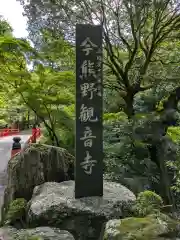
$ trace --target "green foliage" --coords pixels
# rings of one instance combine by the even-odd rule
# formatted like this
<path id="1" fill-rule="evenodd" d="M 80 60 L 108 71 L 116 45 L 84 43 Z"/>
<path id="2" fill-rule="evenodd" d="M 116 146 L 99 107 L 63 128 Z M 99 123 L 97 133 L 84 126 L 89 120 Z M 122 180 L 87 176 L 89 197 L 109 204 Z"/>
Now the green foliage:
<path id="1" fill-rule="evenodd" d="M 107 174 L 111 180 L 121 181 L 122 178 L 140 177 L 144 177 L 150 180 L 152 179 L 152 175 L 150 170 L 156 171 L 155 167 L 150 161 L 148 149 L 148 145 L 135 135 L 135 130 L 140 122 L 141 129 L 143 126 L 142 119 L 144 119 L 144 115 L 138 119 L 136 126 L 134 121 L 129 121 L 124 113 L 120 112 L 121 113 L 114 113 L 108 114 L 110 113 L 104 115 L 104 142 L 105 160 L 104 158 L 105 164 L 105 170 Z"/>
<path id="2" fill-rule="evenodd" d="M 26 40 L 9 37 L 4 36 L 0 37 L 0 55 L 1 53 L 0 63 L 1 71 L 0 84 L 3 88 L 3 92 L 7 92 L 5 97 L 0 91 L 0 97 L 2 96 L 3 113 L 1 117 L 6 119 L 6 114 L 7 112 L 11 113 L 14 108 L 16 110 L 16 103 L 21 111 L 25 105 L 26 107 L 26 112 L 21 113 L 22 119 L 27 120 L 27 110 L 28 112 L 29 120 L 33 113 L 44 126 L 48 135 L 51 144 L 59 146 L 62 146 L 64 140 L 64 147 L 72 141 L 72 137 L 62 140 L 62 136 L 67 136 L 66 132 L 73 132 L 73 125 L 72 118 L 66 110 L 63 109 L 70 108 L 74 104 L 75 84 L 75 76 L 73 72 L 67 65 L 66 70 L 57 69 L 57 66 L 64 66 L 68 62 L 67 58 L 71 59 L 71 68 L 72 69 L 73 56 L 73 52 L 72 48 L 62 37 L 53 41 L 49 33 L 45 31 L 43 36 L 45 40 L 44 44 L 38 52 L 30 46 L 30 45 Z M 20 119 L 19 113 L 17 114 L 9 114 L 9 121 Z M 7 96 L 13 101 L 11 110 L 10 106 L 12 102 L 8 100 L 8 107 L 4 103 Z M 28 70 L 27 63 L 33 64 L 33 70 Z M 54 64 L 50 64 L 53 60 Z M 59 55 L 55 53 L 62 53 Z"/>
<path id="3" fill-rule="evenodd" d="M 162 206 L 163 206 L 163 201 L 161 197 L 155 193 L 151 191 L 145 191 L 138 194 L 136 202 L 134 206 L 134 211 L 137 216 L 143 217 L 153 213 L 159 212 L 160 211 Z"/>
<path id="4" fill-rule="evenodd" d="M 26 200 L 22 198 L 18 198 L 18 199 L 13 200 L 10 204 L 8 208 L 7 212 L 5 216 L 4 224 L 7 225 L 12 225 L 18 223 L 16 222 L 20 222 L 23 226 L 23 223 L 25 215 L 26 210 L 27 202 Z"/>
<path id="5" fill-rule="evenodd" d="M 75 82 L 73 73 L 69 72 L 65 72 L 53 73 L 44 68 L 44 72 L 36 73 L 32 77 L 29 81 L 25 81 L 19 85 L 20 86 L 16 89 L 21 95 L 25 102 L 36 114 L 43 123 L 50 137 L 53 144 L 59 144 L 60 139 L 54 139 L 54 134 L 58 138 L 56 134 L 58 128 L 65 128 L 70 129 L 72 125 L 71 118 L 66 110 L 65 112 L 66 105 L 70 107 L 74 102 L 74 84 Z"/>
<path id="6" fill-rule="evenodd" d="M 73 70 L 75 65 L 75 50 L 74 46 L 69 43 L 70 42 L 65 41 L 63 35 L 60 33 L 55 36 L 54 35 L 52 30 L 48 29 L 42 29 L 42 34 L 40 40 L 42 44 L 40 45 L 37 43 L 40 48 L 39 51 L 44 62 L 50 66 L 54 68 L 53 69 L 58 71 Z"/>
<path id="7" fill-rule="evenodd" d="M 173 127 L 169 127 L 167 131 L 167 134 L 170 138 L 174 144 L 174 151 L 176 156 L 174 161 L 169 161 L 167 162 L 167 166 L 175 173 L 174 176 L 175 181 L 173 185 L 171 187 L 173 191 L 174 193 L 175 191 L 176 201 L 179 205 L 180 200 L 179 196 L 180 188 L 180 144 L 180 128 L 179 126 L 175 127 L 175 126 Z"/>
<path id="8" fill-rule="evenodd" d="M 104 71 L 105 85 L 110 91 L 105 91 L 105 95 L 112 97 L 105 100 L 105 110 L 115 112 L 123 110 L 130 116 L 133 113 L 132 108 L 134 98 L 137 93 L 142 92 L 157 85 L 162 85 L 162 81 L 167 83 L 178 82 L 179 78 L 178 71 L 179 73 L 178 65 L 179 57 L 177 53 L 179 48 L 179 40 L 177 32 L 180 21 L 179 16 L 177 13 L 178 5 L 177 1 L 166 1 L 162 0 L 158 1 L 144 1 L 137 3 L 134 1 L 119 1 L 114 11 L 114 3 L 107 0 L 93 2 L 89 0 L 85 2 L 81 1 L 75 2 L 72 0 L 60 2 L 56 0 L 47 6 L 46 1 L 35 2 L 31 0 L 27 3 L 20 0 L 24 6 L 25 12 L 29 20 L 29 28 L 30 34 L 34 43 L 38 42 L 38 46 L 44 46 L 44 37 L 39 38 L 40 32 L 42 36 L 47 36 L 52 42 L 59 38 L 60 33 L 71 42 L 73 42 L 72 37 L 74 37 L 74 27 L 76 23 L 92 23 L 92 16 L 88 13 L 93 11 L 93 16 L 95 21 L 100 24 L 99 12 L 102 12 L 104 39 Z M 47 14 L 46 19 L 44 19 L 43 14 L 46 10 Z M 131 103 L 127 101 L 131 99 Z"/>
<path id="9" fill-rule="evenodd" d="M 110 113 L 105 113 L 103 117 L 103 119 L 105 122 L 105 123 L 107 122 L 116 121 L 120 122 L 119 121 L 123 122 L 127 122 L 127 117 L 125 113 L 124 112 L 120 112 L 114 113 L 108 112 Z"/>
<path id="10" fill-rule="evenodd" d="M 33 235 L 35 236 L 30 236 L 30 234 L 25 234 L 20 232 L 18 235 L 18 232 L 15 236 L 14 235 L 15 239 L 20 240 L 44 240 L 44 237 L 43 237 L 36 235 L 38 236 Z"/>
<path id="11" fill-rule="evenodd" d="M 176 126 L 173 126 L 169 127 L 167 131 L 167 135 L 171 138 L 173 142 L 178 143 L 180 142 L 180 127 L 179 126 L 175 127 Z"/>
<path id="12" fill-rule="evenodd" d="M 5 128 L 6 124 L 7 126 L 7 121 L 3 120 L 5 119 L 0 119 L 0 128 Z"/>
<path id="13" fill-rule="evenodd" d="M 30 236 L 25 239 L 23 240 L 43 240 L 43 238 L 39 236 Z"/>
<path id="14" fill-rule="evenodd" d="M 2 18 L 4 17 L 0 16 L 0 36 L 12 36 L 12 28 L 6 20 Z"/>

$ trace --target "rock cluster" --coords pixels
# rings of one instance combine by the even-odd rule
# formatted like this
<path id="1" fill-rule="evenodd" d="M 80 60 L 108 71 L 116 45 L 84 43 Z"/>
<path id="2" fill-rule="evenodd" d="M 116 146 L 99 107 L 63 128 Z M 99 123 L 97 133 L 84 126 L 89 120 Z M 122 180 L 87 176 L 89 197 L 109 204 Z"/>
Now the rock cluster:
<path id="1" fill-rule="evenodd" d="M 108 181 L 104 181 L 103 187 L 104 193 L 103 197 L 90 197 L 75 199 L 73 174 L 74 162 L 74 157 L 69 154 L 65 149 L 57 148 L 52 146 L 37 144 L 28 147 L 24 152 L 17 155 L 9 162 L 8 171 L 8 184 L 5 192 L 4 201 L 3 227 L 0 230 L 0 237 L 10 240 L 94 240 L 162 240 L 177 239 L 179 226 L 178 222 L 163 214 L 158 213 L 139 218 L 137 217 L 132 217 L 135 202 L 137 203 L 135 195 L 127 188 L 117 183 Z"/>
<path id="2" fill-rule="evenodd" d="M 67 180 L 73 179 L 74 165 L 74 157 L 70 154 L 65 149 L 47 145 L 39 144 L 32 144 L 19 154 L 14 156 L 9 162 L 8 167 L 8 181 L 7 186 L 5 191 L 4 202 L 4 208 L 9 205 L 11 201 L 17 198 L 25 198 L 26 200 L 30 200 L 33 192 L 34 187 L 45 182 L 51 181 L 60 182 Z"/>
<path id="3" fill-rule="evenodd" d="M 104 197 L 89 197 L 78 199 L 74 199 L 74 181 L 66 181 L 61 183 L 48 182 L 36 187 L 33 194 L 32 198 L 28 205 L 28 224 L 33 227 L 39 226 L 43 226 L 45 224 L 67 230 L 71 232 L 75 237 L 75 239 L 81 240 L 86 239 L 92 239 L 96 240 L 99 239 L 103 225 L 110 219 L 117 218 L 123 218 L 130 215 L 132 203 L 135 201 L 135 195 L 126 188 L 119 184 L 111 182 L 104 181 Z"/>

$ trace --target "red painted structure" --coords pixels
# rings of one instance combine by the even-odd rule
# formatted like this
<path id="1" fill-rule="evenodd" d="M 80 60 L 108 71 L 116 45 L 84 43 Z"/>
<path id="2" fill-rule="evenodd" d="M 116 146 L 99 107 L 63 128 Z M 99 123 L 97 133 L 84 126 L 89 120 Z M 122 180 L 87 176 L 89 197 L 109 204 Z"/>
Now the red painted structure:
<path id="1" fill-rule="evenodd" d="M 0 129 L 0 137 L 11 136 L 20 134 L 20 130 L 18 129 L 4 128 L 6 129 Z M 41 133 L 40 128 L 33 128 L 32 131 L 32 135 L 28 141 L 31 142 L 33 138 L 38 139 L 36 138 L 40 137 Z"/>
<path id="2" fill-rule="evenodd" d="M 39 128 L 35 128 L 37 129 L 32 129 L 32 134 L 26 143 L 29 144 L 34 143 L 41 135 L 41 129 Z M 23 149 L 20 148 L 18 149 L 12 149 L 11 154 L 11 158 Z M 7 135 L 5 136 L 15 135 L 15 134 L 19 134 L 19 131 L 17 131 L 17 133 L 15 133 L 15 131 L 14 130 L 13 134 Z"/>
<path id="3" fill-rule="evenodd" d="M 40 128 L 32 128 L 32 134 L 30 138 L 28 139 L 27 143 L 35 143 L 38 137 L 39 138 L 41 136 L 41 132 Z"/>
<path id="4" fill-rule="evenodd" d="M 4 129 L 0 129 L 0 137 L 10 136 L 14 135 L 19 134 L 20 130 L 19 132 L 19 129 L 6 128 Z"/>

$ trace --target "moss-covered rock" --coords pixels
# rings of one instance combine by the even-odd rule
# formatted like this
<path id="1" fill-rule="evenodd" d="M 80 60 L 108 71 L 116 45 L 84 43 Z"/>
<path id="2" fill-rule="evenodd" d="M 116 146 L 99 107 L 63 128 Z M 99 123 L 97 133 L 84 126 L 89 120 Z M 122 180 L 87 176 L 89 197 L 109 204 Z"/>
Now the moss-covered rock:
<path id="1" fill-rule="evenodd" d="M 104 236 L 104 240 L 161 240 L 170 239 L 176 237 L 178 233 L 179 223 L 166 215 L 159 213 L 160 214 L 155 214 L 149 215 L 143 218 L 137 218 L 135 217 L 127 218 L 120 220 L 116 220 L 118 219 L 108 221 L 106 225 Z"/>
<path id="2" fill-rule="evenodd" d="M 27 201 L 26 200 L 22 198 L 18 198 L 10 203 L 8 207 L 7 212 L 5 216 L 4 223 L 6 225 L 14 225 L 18 224 L 19 225 L 24 226 L 25 218 L 26 209 L 27 205 Z"/>
<path id="3" fill-rule="evenodd" d="M 69 232 L 55 228 L 45 227 L 41 227 L 30 229 L 25 229 L 17 230 L 16 228 L 6 227 L 2 227 L 4 228 L 0 228 L 0 236 L 1 236 L 6 240 L 74 240 L 74 238 Z"/>
<path id="4" fill-rule="evenodd" d="M 74 192 L 75 185 L 74 181 L 67 181 L 60 183 L 48 182 L 36 187 L 34 191 L 32 199 L 28 202 L 28 214 L 27 218 L 29 226 L 33 227 L 46 225 L 66 230 L 72 233 L 76 240 L 98 240 L 105 222 L 116 217 L 122 218 L 125 217 L 130 216 L 131 208 L 135 200 L 135 195 L 125 187 L 117 183 L 104 181 L 103 188 L 104 193 L 103 197 L 90 197 L 75 199 Z"/>
<path id="5" fill-rule="evenodd" d="M 9 161 L 8 168 L 8 181 L 7 186 L 5 190 L 3 212 L 6 212 L 7 207 L 11 201 L 17 198 L 23 198 L 30 201 L 34 187 L 48 181 L 61 182 L 67 180 L 73 179 L 74 167 L 74 158 L 67 150 L 53 146 L 51 146 L 40 144 L 32 144 L 20 153 L 16 155 Z"/>

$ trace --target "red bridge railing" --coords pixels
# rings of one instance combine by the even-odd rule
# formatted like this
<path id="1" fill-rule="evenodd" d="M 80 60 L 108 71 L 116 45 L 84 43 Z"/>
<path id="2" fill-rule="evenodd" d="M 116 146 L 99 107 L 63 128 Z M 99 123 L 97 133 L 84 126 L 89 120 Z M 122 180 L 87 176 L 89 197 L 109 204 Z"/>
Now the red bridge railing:
<path id="1" fill-rule="evenodd" d="M 10 136 L 14 135 L 19 134 L 20 130 L 19 132 L 19 129 L 16 129 L 7 128 L 3 129 L 0 129 L 0 137 Z"/>
<path id="2" fill-rule="evenodd" d="M 39 128 L 34 128 L 36 129 L 32 129 L 32 134 L 26 142 L 25 145 L 28 144 L 26 145 L 33 143 L 35 143 L 37 139 L 41 136 L 41 129 Z M 13 156 L 22 151 L 24 148 L 22 150 L 21 145 L 21 143 L 17 148 L 17 144 L 15 143 L 13 143 L 11 154 L 11 158 L 13 158 Z"/>
<path id="3" fill-rule="evenodd" d="M 39 138 L 41 136 L 41 132 L 40 128 L 35 128 L 37 129 L 32 129 L 32 134 L 28 140 L 27 143 L 31 143 L 36 142 L 37 138 Z"/>

